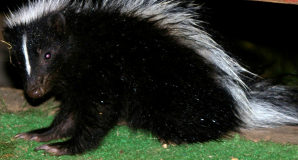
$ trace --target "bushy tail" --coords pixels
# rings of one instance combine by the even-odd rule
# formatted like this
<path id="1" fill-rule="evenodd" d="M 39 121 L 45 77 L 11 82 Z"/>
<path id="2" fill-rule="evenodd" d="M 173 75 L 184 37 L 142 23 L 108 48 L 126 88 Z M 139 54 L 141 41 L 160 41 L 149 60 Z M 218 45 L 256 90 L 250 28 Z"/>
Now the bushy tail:
<path id="1" fill-rule="evenodd" d="M 251 108 L 251 113 L 248 114 L 247 118 L 243 118 L 247 128 L 258 127 L 273 127 L 277 125 L 293 125 L 298 124 L 298 89 L 293 87 L 278 85 L 273 85 L 269 81 L 260 82 L 253 84 L 255 85 L 250 86 L 250 90 L 248 96 Z"/>

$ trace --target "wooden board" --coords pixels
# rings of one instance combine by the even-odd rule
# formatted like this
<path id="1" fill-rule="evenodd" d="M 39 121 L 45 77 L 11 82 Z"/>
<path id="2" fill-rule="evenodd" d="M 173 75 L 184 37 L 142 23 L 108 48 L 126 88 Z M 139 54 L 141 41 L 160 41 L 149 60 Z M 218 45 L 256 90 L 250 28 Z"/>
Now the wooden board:
<path id="1" fill-rule="evenodd" d="M 258 1 L 267 2 L 276 3 L 291 4 L 296 4 L 297 5 L 298 4 L 298 0 L 252 0 L 254 1 Z"/>

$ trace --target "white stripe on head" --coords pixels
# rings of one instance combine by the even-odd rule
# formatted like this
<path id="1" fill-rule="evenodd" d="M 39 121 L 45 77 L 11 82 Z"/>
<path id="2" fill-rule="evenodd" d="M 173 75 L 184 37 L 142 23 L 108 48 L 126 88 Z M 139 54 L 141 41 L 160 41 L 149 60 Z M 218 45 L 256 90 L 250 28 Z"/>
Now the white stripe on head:
<path id="1" fill-rule="evenodd" d="M 30 65 L 28 53 L 27 46 L 27 37 L 26 33 L 24 33 L 22 39 L 23 41 L 22 48 L 25 59 L 25 63 L 27 72 L 29 77 L 30 77 L 31 70 L 31 66 Z"/>

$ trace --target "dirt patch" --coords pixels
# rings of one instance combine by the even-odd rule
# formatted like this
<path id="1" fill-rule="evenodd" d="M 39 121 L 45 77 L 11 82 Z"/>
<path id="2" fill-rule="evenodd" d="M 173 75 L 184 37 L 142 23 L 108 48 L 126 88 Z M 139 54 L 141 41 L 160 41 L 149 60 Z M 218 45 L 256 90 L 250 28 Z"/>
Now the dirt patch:
<path id="1" fill-rule="evenodd" d="M 0 88 L 0 93 L 2 104 L 3 106 L 4 104 L 5 109 L 9 111 L 15 112 L 28 109 L 30 107 L 25 98 L 22 90 L 13 89 L 9 88 Z"/>
<path id="2" fill-rule="evenodd" d="M 57 106 L 59 105 L 59 102 L 55 101 L 54 98 L 50 98 L 45 101 L 41 100 L 37 100 L 34 102 L 34 100 L 30 100 L 33 101 L 33 102 L 29 103 L 24 95 L 24 94 L 23 90 L 10 88 L 0 88 L 0 102 L 2 109 L 6 110 L 7 111 L 12 112 L 25 111 L 31 108 L 37 108 L 37 104 L 38 106 L 38 108 L 44 108 L 50 106 L 48 105 Z"/>
<path id="3" fill-rule="evenodd" d="M 240 136 L 244 137 L 251 140 L 255 142 L 257 142 L 261 140 L 267 141 L 271 141 L 284 144 L 289 143 L 294 144 L 298 144 L 298 126 L 280 126 L 282 127 L 272 128 L 263 128 L 247 130 L 241 130 L 241 132 Z M 29 103 L 28 103 L 26 99 L 22 90 L 9 88 L 0 88 L 0 98 L 2 105 L 4 105 L 5 109 L 9 111 L 14 112 L 25 110 L 27 110 L 30 108 L 35 108 Z M 55 99 L 51 98 L 46 101 L 42 103 L 39 107 L 47 107 L 49 104 L 57 106 L 60 103 L 53 100 Z"/>
<path id="4" fill-rule="evenodd" d="M 278 143 L 287 144 L 285 143 L 298 144 L 298 126 L 279 126 L 281 127 L 271 128 L 264 128 L 249 130 L 241 130 L 241 132 L 240 136 L 244 137 L 251 140 L 255 142 L 257 142 L 261 140 L 268 141 L 272 141 Z"/>

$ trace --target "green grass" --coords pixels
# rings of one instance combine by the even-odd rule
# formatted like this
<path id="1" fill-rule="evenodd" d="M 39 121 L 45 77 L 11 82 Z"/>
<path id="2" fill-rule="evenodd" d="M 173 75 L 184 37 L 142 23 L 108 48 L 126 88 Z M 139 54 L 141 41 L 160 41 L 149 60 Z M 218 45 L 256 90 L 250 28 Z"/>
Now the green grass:
<path id="1" fill-rule="evenodd" d="M 39 143 L 31 141 L 29 142 L 22 140 L 16 140 L 13 138 L 16 134 L 39 128 L 48 126 L 53 119 L 53 115 L 47 114 L 50 112 L 39 109 L 34 109 L 23 112 L 15 113 L 0 113 L 0 159 L 29 159 L 33 160 L 41 159 L 45 159 L 49 160 L 54 159 L 76 159 L 81 160 L 90 159 L 94 160 L 99 159 L 150 159 L 154 160 L 181 159 L 232 159 L 234 158 L 247 160 L 248 159 L 298 159 L 298 146 L 289 144 L 287 145 L 276 144 L 272 142 L 260 142 L 256 143 L 242 138 L 237 135 L 229 139 L 224 139 L 220 141 L 214 141 L 202 144 L 188 144 L 180 146 L 171 146 L 167 148 L 162 148 L 156 138 L 146 133 L 139 131 L 133 131 L 125 126 L 118 126 L 113 129 L 101 144 L 99 148 L 93 151 L 88 152 L 82 155 L 70 156 L 62 156 L 58 157 L 45 154 L 41 151 L 35 152 L 33 148 L 45 143 Z"/>

